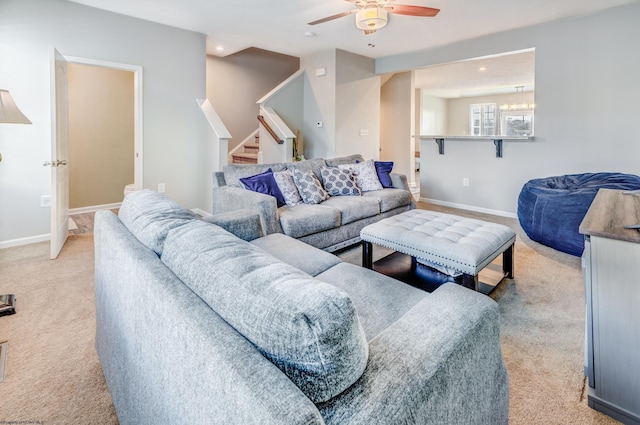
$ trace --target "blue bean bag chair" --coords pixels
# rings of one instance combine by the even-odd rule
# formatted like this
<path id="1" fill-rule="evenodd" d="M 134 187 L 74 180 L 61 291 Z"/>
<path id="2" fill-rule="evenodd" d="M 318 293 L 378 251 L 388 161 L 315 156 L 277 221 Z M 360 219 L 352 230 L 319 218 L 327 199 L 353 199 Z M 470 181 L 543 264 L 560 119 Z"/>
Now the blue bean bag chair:
<path id="1" fill-rule="evenodd" d="M 597 192 L 601 188 L 628 190 L 640 189 L 640 177 L 635 175 L 616 173 L 587 173 L 583 174 L 564 175 L 531 180 L 523 186 L 518 199 L 518 216 L 520 224 L 527 235 L 533 240 L 563 252 L 576 256 L 581 256 L 584 249 L 584 242 L 583 235 L 579 234 L 579 227 Z"/>

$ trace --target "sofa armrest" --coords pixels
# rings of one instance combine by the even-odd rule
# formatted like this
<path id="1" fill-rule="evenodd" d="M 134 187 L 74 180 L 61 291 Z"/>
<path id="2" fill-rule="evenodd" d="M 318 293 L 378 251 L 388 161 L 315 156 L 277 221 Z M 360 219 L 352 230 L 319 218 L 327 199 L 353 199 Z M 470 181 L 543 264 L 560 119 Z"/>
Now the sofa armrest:
<path id="1" fill-rule="evenodd" d="M 393 172 L 389 174 L 394 188 L 403 189 L 409 191 L 410 189 L 408 183 L 408 181 L 406 175 L 398 173 L 393 173 Z"/>
<path id="2" fill-rule="evenodd" d="M 502 358 L 499 334 L 499 313 L 497 304 L 488 297 L 454 284 L 445 284 L 421 301 L 396 322 L 371 340 L 369 346 L 369 361 L 363 376 L 347 391 L 320 406 L 320 410 L 327 423 L 367 424 L 372 423 L 388 424 L 409 423 L 508 424 L 508 375 Z"/>
<path id="3" fill-rule="evenodd" d="M 203 220 L 219 226 L 243 240 L 250 241 L 264 236 L 259 214 L 249 210 L 239 210 L 230 212 L 218 214 L 204 218 Z"/>
<path id="4" fill-rule="evenodd" d="M 213 207 L 212 211 L 214 215 L 242 210 L 249 210 L 259 214 L 261 222 L 262 228 L 265 234 L 278 233 L 282 233 L 282 229 L 280 225 L 277 208 L 277 202 L 274 197 L 238 187 L 231 186 L 213 187 Z"/>

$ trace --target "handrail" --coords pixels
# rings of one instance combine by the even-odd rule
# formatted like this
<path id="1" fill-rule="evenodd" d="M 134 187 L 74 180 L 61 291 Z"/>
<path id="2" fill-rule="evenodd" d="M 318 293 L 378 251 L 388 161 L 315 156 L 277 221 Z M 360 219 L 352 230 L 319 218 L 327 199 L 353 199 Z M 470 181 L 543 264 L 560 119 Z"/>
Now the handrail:
<path id="1" fill-rule="evenodd" d="M 258 114 L 257 118 L 262 125 L 264 126 L 267 131 L 275 141 L 279 144 L 284 144 L 284 140 L 280 139 L 277 135 L 265 120 L 264 116 Z"/>

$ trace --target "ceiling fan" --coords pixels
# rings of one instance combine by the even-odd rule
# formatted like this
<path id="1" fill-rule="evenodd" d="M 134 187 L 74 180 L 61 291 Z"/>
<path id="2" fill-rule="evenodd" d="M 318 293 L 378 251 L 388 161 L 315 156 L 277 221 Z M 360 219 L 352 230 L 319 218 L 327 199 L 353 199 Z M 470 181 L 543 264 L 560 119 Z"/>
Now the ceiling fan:
<path id="1" fill-rule="evenodd" d="M 393 4 L 393 0 L 344 0 L 355 4 L 357 8 L 308 23 L 310 25 L 315 25 L 356 13 L 356 27 L 363 30 L 365 34 L 371 34 L 375 32 L 386 25 L 388 20 L 388 13 L 392 13 L 404 15 L 424 17 L 432 17 L 438 14 L 440 9 L 413 5 Z"/>

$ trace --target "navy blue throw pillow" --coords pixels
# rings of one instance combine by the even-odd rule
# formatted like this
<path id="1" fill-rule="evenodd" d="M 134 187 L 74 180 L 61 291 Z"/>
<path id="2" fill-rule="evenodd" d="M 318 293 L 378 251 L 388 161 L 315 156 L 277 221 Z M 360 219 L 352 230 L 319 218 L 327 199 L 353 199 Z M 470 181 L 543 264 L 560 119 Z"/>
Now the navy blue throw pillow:
<path id="1" fill-rule="evenodd" d="M 276 198 L 278 207 L 285 205 L 284 197 L 276 183 L 272 169 L 270 168 L 266 171 L 256 175 L 239 179 L 246 189 L 256 192 L 272 196 Z"/>
<path id="2" fill-rule="evenodd" d="M 390 161 L 388 162 L 378 161 L 374 162 L 378 177 L 380 182 L 384 188 L 392 188 L 393 184 L 391 178 L 389 174 L 392 171 L 394 163 Z"/>

